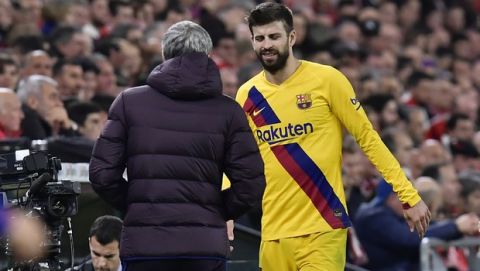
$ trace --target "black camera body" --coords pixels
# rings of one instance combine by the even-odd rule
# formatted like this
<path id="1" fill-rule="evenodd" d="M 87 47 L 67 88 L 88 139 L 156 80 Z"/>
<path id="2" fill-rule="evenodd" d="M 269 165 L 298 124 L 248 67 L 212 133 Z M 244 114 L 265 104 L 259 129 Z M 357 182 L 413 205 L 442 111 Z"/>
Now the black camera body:
<path id="1" fill-rule="evenodd" d="M 77 214 L 78 210 L 78 197 L 80 194 L 80 183 L 66 180 L 58 180 L 58 173 L 61 169 L 61 160 L 55 157 L 49 157 L 48 154 L 42 151 L 38 151 L 25 156 L 20 161 L 18 153 L 0 154 L 0 191 L 12 195 L 17 195 L 17 199 L 7 196 L 8 201 L 11 205 L 31 211 L 32 215 L 42 218 L 48 227 L 48 243 L 44 244 L 47 255 L 46 261 L 49 270 L 65 270 L 59 258 L 61 251 L 61 243 L 62 233 L 64 229 L 64 223 L 66 219 Z M 31 264 L 24 265 L 15 263 L 11 263 L 14 270 L 28 270 L 32 269 Z M 7 240 L 6 251 L 6 255 L 13 255 L 14 251 L 9 246 Z M 29 189 L 21 199 L 19 196 L 19 189 Z"/>
<path id="2" fill-rule="evenodd" d="M 77 196 L 80 194 L 80 183 L 69 181 L 62 181 L 60 182 L 51 182 L 46 184 L 40 191 L 33 195 L 31 201 L 32 208 L 40 212 L 40 213 L 45 219 L 47 223 L 50 221 L 73 216 L 77 214 L 78 210 Z"/>
<path id="3" fill-rule="evenodd" d="M 13 153 L 0 155 L 0 191 L 4 187 L 15 185 L 20 188 L 22 182 L 26 184 L 29 180 L 30 188 L 26 195 L 26 205 L 25 207 L 39 211 L 47 223 L 54 220 L 75 215 L 78 211 L 78 207 L 77 198 L 80 193 L 80 183 L 65 180 L 59 181 L 57 175 L 59 170 L 61 170 L 61 160 L 55 157 L 49 157 L 45 152 L 39 151 L 25 156 L 21 161 L 17 161 Z M 23 204 L 20 202 L 15 202 L 19 205 Z"/>

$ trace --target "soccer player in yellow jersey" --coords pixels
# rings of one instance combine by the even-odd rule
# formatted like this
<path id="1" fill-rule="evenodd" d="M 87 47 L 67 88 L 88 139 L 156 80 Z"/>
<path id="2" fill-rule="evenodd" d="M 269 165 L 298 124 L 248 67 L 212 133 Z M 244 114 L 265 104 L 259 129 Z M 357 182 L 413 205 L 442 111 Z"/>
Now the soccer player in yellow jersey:
<path id="1" fill-rule="evenodd" d="M 427 207 L 402 171 L 397 161 L 383 143 L 369 121 L 348 80 L 338 71 L 331 67 L 297 59 L 291 54 L 296 37 L 293 27 L 291 10 L 280 4 L 268 2 L 258 5 L 247 18 L 252 35 L 253 47 L 263 67 L 263 71 L 241 86 L 236 99 L 244 108 L 264 160 L 267 184 L 263 200 L 262 239 L 260 250 L 260 266 L 263 271 L 304 271 L 317 270 L 328 271 L 345 270 L 347 228 L 352 225 L 348 216 L 341 177 L 341 159 L 342 125 L 352 134 L 362 149 L 384 177 L 393 187 L 404 206 L 404 215 L 412 231 L 416 229 L 420 236 L 424 235 L 430 220 L 430 213 Z"/>

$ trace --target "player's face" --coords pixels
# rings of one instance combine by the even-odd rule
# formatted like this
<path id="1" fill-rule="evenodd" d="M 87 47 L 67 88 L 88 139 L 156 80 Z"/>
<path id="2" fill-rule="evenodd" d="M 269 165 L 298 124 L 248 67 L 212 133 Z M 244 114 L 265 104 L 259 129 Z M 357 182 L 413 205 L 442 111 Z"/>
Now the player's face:
<path id="1" fill-rule="evenodd" d="M 255 52 L 263 67 L 263 68 L 269 72 L 274 73 L 285 67 L 287 60 L 290 55 L 291 48 L 295 41 L 295 32 L 294 30 L 289 33 L 288 34 L 282 21 L 275 21 L 266 25 L 254 26 L 252 28 L 252 41 Z"/>

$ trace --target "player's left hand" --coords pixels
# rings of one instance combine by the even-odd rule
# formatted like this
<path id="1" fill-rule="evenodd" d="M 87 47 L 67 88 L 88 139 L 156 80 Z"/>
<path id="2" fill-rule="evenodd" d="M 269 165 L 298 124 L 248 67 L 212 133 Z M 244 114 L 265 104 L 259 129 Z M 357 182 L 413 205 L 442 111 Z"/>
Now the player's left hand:
<path id="1" fill-rule="evenodd" d="M 431 213 L 426 205 L 422 199 L 417 204 L 410 208 L 404 210 L 404 216 L 412 233 L 415 229 L 418 233 L 421 240 L 424 236 L 430 223 Z"/>

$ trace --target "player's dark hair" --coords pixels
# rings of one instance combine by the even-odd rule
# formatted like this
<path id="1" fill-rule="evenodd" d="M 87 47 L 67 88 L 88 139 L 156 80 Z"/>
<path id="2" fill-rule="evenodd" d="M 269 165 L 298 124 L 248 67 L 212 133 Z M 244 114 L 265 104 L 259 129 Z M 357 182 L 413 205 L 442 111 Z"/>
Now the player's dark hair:
<path id="1" fill-rule="evenodd" d="M 252 10 L 247 18 L 249 29 L 253 35 L 252 27 L 257 26 L 265 25 L 277 21 L 282 21 L 284 25 L 286 32 L 289 33 L 293 30 L 293 18 L 292 13 L 290 9 L 284 5 L 273 2 L 267 2 L 258 5 Z"/>

